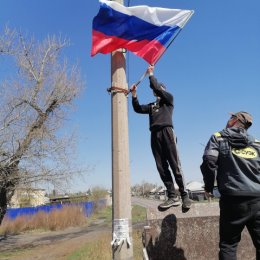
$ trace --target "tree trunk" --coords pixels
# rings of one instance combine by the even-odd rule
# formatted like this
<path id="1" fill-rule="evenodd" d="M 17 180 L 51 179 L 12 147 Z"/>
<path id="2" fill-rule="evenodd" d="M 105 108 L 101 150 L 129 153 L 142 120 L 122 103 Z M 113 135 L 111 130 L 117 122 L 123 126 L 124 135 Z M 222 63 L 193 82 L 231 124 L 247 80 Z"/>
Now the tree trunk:
<path id="1" fill-rule="evenodd" d="M 19 147 L 12 157 L 13 165 L 6 167 L 2 167 L 2 173 L 3 179 L 0 183 L 0 190 L 1 188 L 0 197 L 0 226 L 7 210 L 7 205 L 10 201 L 14 193 L 15 188 L 19 181 L 18 172 L 18 167 L 20 160 L 25 152 L 29 147 L 37 131 L 41 129 L 47 119 L 49 114 L 53 112 L 53 111 L 57 105 L 55 99 L 47 109 L 45 113 L 40 114 L 32 125 L 24 139 Z"/>
<path id="2" fill-rule="evenodd" d="M 2 177 L 4 174 L 5 178 L 0 183 L 0 226 L 2 222 L 7 210 L 7 206 L 9 202 L 10 202 L 15 190 L 15 188 L 19 181 L 18 174 L 18 164 L 15 164 L 14 166 L 3 168 L 1 169 L 1 173 Z"/>
<path id="3" fill-rule="evenodd" d="M 4 186 L 1 182 L 0 186 L 1 184 L 0 195 L 0 226 L 1 224 L 3 219 L 6 213 L 7 209 L 7 193 L 5 185 Z"/>

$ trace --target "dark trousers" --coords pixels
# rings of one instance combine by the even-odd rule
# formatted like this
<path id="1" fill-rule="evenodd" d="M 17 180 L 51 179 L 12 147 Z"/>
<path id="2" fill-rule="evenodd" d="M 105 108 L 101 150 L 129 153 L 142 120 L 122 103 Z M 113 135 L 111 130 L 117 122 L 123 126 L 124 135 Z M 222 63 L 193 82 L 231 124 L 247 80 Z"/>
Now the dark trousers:
<path id="1" fill-rule="evenodd" d="M 220 199 L 220 219 L 219 232 L 220 236 L 219 249 L 219 260 L 235 260 L 237 259 L 236 255 L 238 243 L 240 242 L 241 238 L 241 234 L 245 226 L 246 226 L 252 239 L 254 245 L 256 249 L 256 260 L 260 260 L 260 198 L 244 197 L 246 198 L 240 197 L 231 196 L 229 197 L 224 197 Z"/>
<path id="2" fill-rule="evenodd" d="M 171 173 L 169 169 L 169 164 L 173 174 L 176 182 L 179 188 L 180 193 L 182 197 L 188 195 L 186 190 L 180 162 L 177 149 L 175 133 L 171 127 L 165 127 L 159 131 L 155 131 L 151 133 L 151 146 L 152 150 L 155 160 L 158 171 L 163 182 L 166 188 L 168 193 L 168 198 L 173 197 L 176 195 L 175 191 L 174 184 Z"/>

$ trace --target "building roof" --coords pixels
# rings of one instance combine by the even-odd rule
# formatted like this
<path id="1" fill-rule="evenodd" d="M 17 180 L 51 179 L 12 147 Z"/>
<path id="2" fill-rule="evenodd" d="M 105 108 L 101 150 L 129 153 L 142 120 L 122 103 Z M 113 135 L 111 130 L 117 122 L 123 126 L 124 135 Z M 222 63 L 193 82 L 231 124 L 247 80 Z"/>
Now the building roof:
<path id="1" fill-rule="evenodd" d="M 156 190 L 159 188 L 156 187 L 154 188 L 149 192 L 153 193 L 157 191 Z"/>
<path id="2" fill-rule="evenodd" d="M 186 189 L 192 191 L 199 191 L 204 190 L 204 184 L 200 182 L 196 181 L 192 181 L 190 182 L 186 185 Z"/>

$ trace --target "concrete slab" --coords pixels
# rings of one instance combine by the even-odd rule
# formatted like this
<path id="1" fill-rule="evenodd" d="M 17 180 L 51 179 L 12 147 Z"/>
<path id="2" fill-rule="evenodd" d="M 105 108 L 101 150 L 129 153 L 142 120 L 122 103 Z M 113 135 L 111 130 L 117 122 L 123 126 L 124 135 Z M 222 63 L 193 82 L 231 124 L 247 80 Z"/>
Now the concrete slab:
<path id="1" fill-rule="evenodd" d="M 219 208 L 218 203 L 214 202 L 210 203 L 194 203 L 189 211 L 185 213 L 182 213 L 181 207 L 171 208 L 161 213 L 157 208 L 147 208 L 147 225 L 144 229 L 144 233 L 143 242 L 146 249 L 149 260 L 218 260 L 218 247 L 219 237 L 218 233 L 219 223 Z M 238 248 L 238 260 L 255 260 L 255 250 L 247 230 L 244 230 L 243 232 L 241 241 Z"/>

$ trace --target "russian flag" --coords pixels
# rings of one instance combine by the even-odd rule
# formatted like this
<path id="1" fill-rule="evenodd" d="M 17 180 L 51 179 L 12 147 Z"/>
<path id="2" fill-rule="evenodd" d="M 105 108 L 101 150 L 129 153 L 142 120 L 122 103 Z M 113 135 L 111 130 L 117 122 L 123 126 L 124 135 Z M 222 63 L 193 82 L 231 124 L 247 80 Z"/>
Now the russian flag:
<path id="1" fill-rule="evenodd" d="M 93 20 L 92 45 L 91 56 L 101 53 L 106 54 L 111 52 L 120 48 L 124 48 L 143 58 L 145 60 L 150 64 L 155 64 L 164 52 L 174 38 L 184 26 L 193 14 L 192 10 L 171 9 L 145 6 L 138 6 L 126 7 L 114 1 L 100 0 L 100 10 Z"/>

